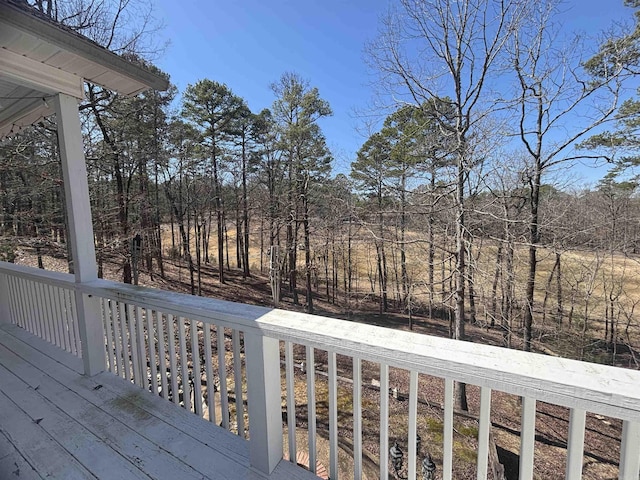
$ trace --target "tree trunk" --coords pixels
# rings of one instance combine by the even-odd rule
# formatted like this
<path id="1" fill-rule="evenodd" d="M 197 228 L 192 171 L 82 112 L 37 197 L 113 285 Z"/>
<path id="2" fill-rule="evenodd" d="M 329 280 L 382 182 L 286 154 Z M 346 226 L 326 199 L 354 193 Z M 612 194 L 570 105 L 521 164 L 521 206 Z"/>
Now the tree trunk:
<path id="1" fill-rule="evenodd" d="M 201 261 L 202 257 L 201 250 L 201 243 L 203 243 L 201 239 L 202 230 L 200 222 L 198 220 L 197 215 L 194 215 L 195 219 L 194 220 L 196 230 L 195 235 L 195 239 L 196 243 L 195 247 L 196 251 L 197 279 L 197 295 L 201 297 L 202 280 L 201 275 Z"/>
<path id="2" fill-rule="evenodd" d="M 313 314 L 314 310 L 313 301 L 313 293 L 311 288 L 312 284 L 312 269 L 311 256 L 310 239 L 309 216 L 308 193 L 308 176 L 304 182 L 302 194 L 303 210 L 303 218 L 304 240 L 305 250 L 306 300 L 306 307 L 307 313 Z"/>
<path id="3" fill-rule="evenodd" d="M 217 227 L 218 273 L 218 279 L 221 284 L 225 284 L 224 267 L 224 231 L 221 192 L 215 146 L 214 147 L 212 157 L 213 171 L 214 193 Z"/>
<path id="4" fill-rule="evenodd" d="M 529 236 L 529 251 L 528 270 L 526 288 L 525 294 L 526 300 L 524 315 L 524 338 L 523 349 L 526 351 L 531 351 L 531 346 L 533 319 L 535 285 L 535 281 L 537 265 L 537 246 L 539 239 L 539 216 L 538 212 L 539 206 L 539 199 L 541 179 L 541 169 L 539 157 L 536 161 L 537 166 L 531 184 L 530 213 Z"/>
<path id="5" fill-rule="evenodd" d="M 236 264 L 238 269 L 242 269 L 244 278 L 243 255 L 244 249 L 242 244 L 244 236 L 243 231 L 243 227 L 241 219 L 240 210 L 240 201 L 239 203 L 236 193 L 235 223 L 236 225 Z"/>
<path id="6" fill-rule="evenodd" d="M 402 301 L 404 310 L 408 309 L 408 299 L 410 286 L 407 268 L 406 253 L 406 195 L 405 191 L 406 187 L 406 180 L 403 172 L 401 183 L 401 207 L 400 230 L 400 255 L 401 271 L 402 293 Z"/>
<path id="7" fill-rule="evenodd" d="M 242 148 L 242 201 L 243 231 L 244 235 L 243 248 L 243 255 L 244 259 L 243 268 L 243 278 L 250 277 L 249 251 L 249 242 L 250 238 L 249 221 L 248 192 L 247 194 L 247 172 L 246 149 L 246 142 L 243 135 Z"/>
<path id="8" fill-rule="evenodd" d="M 455 274 L 456 284 L 455 299 L 456 303 L 454 329 L 454 338 L 458 340 L 465 340 L 465 295 L 466 265 L 465 256 L 467 245 L 466 246 L 465 223 L 465 200 L 464 193 L 465 171 L 464 158 L 463 153 L 459 151 L 458 158 L 458 170 L 456 190 L 456 269 Z M 457 381 L 454 386 L 454 399 L 456 408 L 464 411 L 468 410 L 466 394 L 466 384 Z M 461 149 L 464 143 L 460 139 L 459 144 Z"/>
<path id="9" fill-rule="evenodd" d="M 558 262 L 560 257 L 556 253 L 556 261 L 553 266 L 548 278 L 545 288 L 545 292 L 542 305 L 542 318 L 541 325 L 544 326 L 546 318 L 546 309 L 550 292 L 551 285 L 556 271 L 559 266 Z"/>
<path id="10" fill-rule="evenodd" d="M 497 313 L 497 288 L 501 270 L 502 258 L 503 245 L 500 243 L 497 250 L 496 257 L 496 263 L 492 287 L 491 314 L 490 326 L 495 327 L 495 321 Z"/>
<path id="11" fill-rule="evenodd" d="M 556 257 L 557 271 L 556 280 L 557 302 L 557 322 L 560 327 L 562 325 L 563 317 L 562 279 L 561 272 L 562 274 L 561 265 L 561 256 L 560 252 L 556 252 Z"/>
<path id="12" fill-rule="evenodd" d="M 434 290 L 435 286 L 434 279 L 434 271 L 435 267 L 434 262 L 435 256 L 434 233 L 434 222 L 435 224 L 434 211 L 435 207 L 433 197 L 435 190 L 435 174 L 432 170 L 430 178 L 430 192 L 431 198 L 429 206 L 428 227 L 428 274 L 429 296 L 429 316 L 431 319 L 434 300 Z"/>

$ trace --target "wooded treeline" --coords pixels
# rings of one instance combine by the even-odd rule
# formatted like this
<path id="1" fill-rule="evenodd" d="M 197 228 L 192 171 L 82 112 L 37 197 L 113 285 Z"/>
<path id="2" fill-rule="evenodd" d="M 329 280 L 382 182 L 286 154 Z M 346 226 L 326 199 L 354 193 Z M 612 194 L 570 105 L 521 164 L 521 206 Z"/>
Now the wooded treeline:
<path id="1" fill-rule="evenodd" d="M 448 320 L 450 336 L 464 340 L 466 322 L 502 329 L 504 344 L 530 350 L 533 342 L 578 332 L 582 341 L 570 355 L 615 363 L 620 348 L 638 365 L 635 354 L 640 329 L 634 310 L 640 299 L 638 179 L 634 175 L 638 103 L 621 97 L 622 88 L 634 79 L 639 56 L 637 26 L 595 42 L 570 38 L 558 28 L 559 2 L 468 0 L 401 0 L 398 15 L 383 22 L 381 38 L 367 47 L 373 68 L 380 72 L 381 82 L 400 102 L 381 114 L 382 119 L 360 148 L 348 174 L 331 175 L 332 156 L 322 131 L 322 119 L 333 112 L 314 85 L 295 73 L 285 73 L 272 84 L 273 105 L 255 112 L 228 86 L 211 79 L 198 80 L 183 91 L 151 92 L 125 99 L 94 85 L 87 85 L 87 99 L 81 106 L 92 203 L 97 258 L 100 276 L 106 263 L 117 265 L 121 281 L 133 283 L 139 270 L 164 278 L 166 261 L 186 267 L 192 295 L 202 294 L 204 273 L 214 270 L 221 285 L 230 271 L 241 272 L 243 278 L 277 272 L 283 297 L 313 313 L 318 297 L 351 313 L 374 302 L 381 314 L 390 311 L 406 313 L 410 327 L 417 314 Z M 2 255 L 10 261 L 20 245 L 68 256 L 61 176 L 56 144 L 55 119 L 47 120 L 0 143 L 0 183 Z M 612 160 L 612 171 L 595 186 L 581 186 L 570 182 L 573 165 L 591 158 Z"/>

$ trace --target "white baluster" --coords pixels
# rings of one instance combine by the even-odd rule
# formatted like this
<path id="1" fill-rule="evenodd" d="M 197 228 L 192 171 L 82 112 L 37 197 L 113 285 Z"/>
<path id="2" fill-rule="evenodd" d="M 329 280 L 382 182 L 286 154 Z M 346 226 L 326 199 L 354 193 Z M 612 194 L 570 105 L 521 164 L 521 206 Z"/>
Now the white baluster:
<path id="1" fill-rule="evenodd" d="M 489 438 L 491 422 L 490 424 L 491 399 L 491 389 L 487 387 L 481 387 L 480 414 L 479 420 L 478 443 L 477 472 L 477 480 L 483 480 L 487 479 L 488 471 Z"/>
<path id="2" fill-rule="evenodd" d="M 586 421 L 586 411 L 574 408 L 570 410 L 569 429 L 567 445 L 567 459 L 565 480 L 580 480 L 582 477 L 584 449 L 584 444 Z"/>
<path id="3" fill-rule="evenodd" d="M 519 478 L 522 480 L 531 480 L 533 476 L 534 453 L 535 443 L 536 400 L 532 397 L 523 397 L 522 402 L 521 427 L 521 443 L 520 447 Z"/>
<path id="4" fill-rule="evenodd" d="M 317 460 L 317 445 L 316 439 L 317 435 L 316 406 L 316 395 L 315 353 L 314 348 L 306 345 L 305 350 L 307 389 L 308 421 L 309 466 L 312 472 L 316 474 Z"/>
<path id="5" fill-rule="evenodd" d="M 289 461 L 295 463 L 297 454 L 296 441 L 296 402 L 294 362 L 293 353 L 293 344 L 287 341 L 285 344 L 285 366 L 286 388 L 287 417 L 288 433 L 288 439 Z"/>
<path id="6" fill-rule="evenodd" d="M 212 349 L 211 326 L 208 322 L 203 325 L 203 329 L 204 339 L 203 337 L 205 356 L 205 364 L 207 388 L 207 395 L 209 418 L 211 422 L 216 423 L 215 402 L 215 381 L 212 364 Z"/>
<path id="7" fill-rule="evenodd" d="M 353 434 L 354 456 L 354 478 L 359 480 L 362 476 L 362 390 L 362 382 L 361 359 L 353 357 Z"/>

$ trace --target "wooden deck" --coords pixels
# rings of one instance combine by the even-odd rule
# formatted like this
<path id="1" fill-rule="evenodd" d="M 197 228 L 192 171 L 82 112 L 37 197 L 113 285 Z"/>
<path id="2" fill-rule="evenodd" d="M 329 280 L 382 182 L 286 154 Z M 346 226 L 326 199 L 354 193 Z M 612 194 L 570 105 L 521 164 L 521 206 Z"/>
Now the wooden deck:
<path id="1" fill-rule="evenodd" d="M 81 360 L 12 325 L 2 324 L 0 328 L 0 479 L 35 479 L 44 478 L 69 479 L 103 478 L 114 479 L 254 479 L 264 478 L 249 468 L 248 442 L 109 373 L 103 373 L 90 378 L 81 375 Z M 316 479 L 316 475 L 282 460 L 269 479 Z"/>

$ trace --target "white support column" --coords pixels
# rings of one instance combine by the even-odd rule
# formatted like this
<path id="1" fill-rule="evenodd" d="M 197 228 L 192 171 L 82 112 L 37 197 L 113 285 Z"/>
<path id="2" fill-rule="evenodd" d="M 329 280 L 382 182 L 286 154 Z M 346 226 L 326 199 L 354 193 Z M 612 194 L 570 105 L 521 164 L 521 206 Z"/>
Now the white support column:
<path id="1" fill-rule="evenodd" d="M 72 250 L 75 279 L 77 285 L 97 279 L 95 251 L 88 183 L 78 108 L 78 98 L 59 93 L 53 100 L 58 128 L 58 139 L 62 164 L 67 215 L 69 226 L 69 233 Z M 80 292 L 76 292 L 76 305 L 85 374 L 91 376 L 105 370 L 104 336 L 100 313 L 100 305 L 98 300 Z"/>
<path id="2" fill-rule="evenodd" d="M 276 339 L 264 337 L 258 334 L 245 332 L 244 336 L 246 357 L 247 390 L 248 394 L 250 463 L 252 468 L 263 474 L 270 474 L 282 458 L 283 446 L 283 440 L 279 341 Z"/>
<path id="3" fill-rule="evenodd" d="M 11 314 L 10 298 L 8 278 L 6 274 L 0 272 L 0 324 L 5 323 L 9 324 L 13 323 L 13 320 Z"/>

